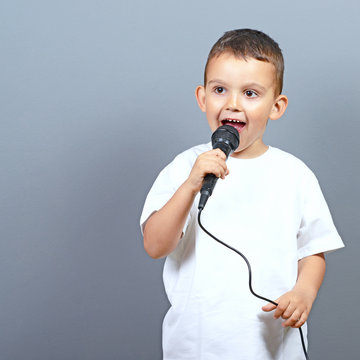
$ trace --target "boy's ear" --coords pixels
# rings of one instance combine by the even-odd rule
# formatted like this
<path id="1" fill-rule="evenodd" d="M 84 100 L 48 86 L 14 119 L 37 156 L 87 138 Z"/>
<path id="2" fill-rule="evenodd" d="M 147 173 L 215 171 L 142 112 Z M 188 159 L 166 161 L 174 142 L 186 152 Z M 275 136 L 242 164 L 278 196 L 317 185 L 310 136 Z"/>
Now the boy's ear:
<path id="1" fill-rule="evenodd" d="M 288 98 L 284 95 L 280 94 L 275 100 L 275 101 L 273 105 L 269 116 L 270 120 L 276 120 L 280 118 L 284 113 L 287 107 L 288 103 Z"/>
<path id="2" fill-rule="evenodd" d="M 205 96 L 205 87 L 201 85 L 202 86 L 198 86 L 195 91 L 195 94 L 199 108 L 204 112 L 206 111 Z"/>

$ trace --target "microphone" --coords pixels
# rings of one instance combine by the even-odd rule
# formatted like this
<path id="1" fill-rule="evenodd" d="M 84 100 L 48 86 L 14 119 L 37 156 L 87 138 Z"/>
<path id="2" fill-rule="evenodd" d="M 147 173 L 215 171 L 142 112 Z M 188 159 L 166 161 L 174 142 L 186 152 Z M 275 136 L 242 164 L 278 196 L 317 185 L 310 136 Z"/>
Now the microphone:
<path id="1" fill-rule="evenodd" d="M 239 145 L 240 141 L 238 131 L 233 127 L 229 125 L 224 125 L 216 129 L 211 138 L 213 150 L 218 148 L 225 153 L 227 159 L 229 155 L 235 151 Z M 208 199 L 212 194 L 214 188 L 218 179 L 215 175 L 210 173 L 205 176 L 202 187 L 199 194 L 201 194 L 199 203 L 198 208 L 200 211 L 203 210 Z"/>

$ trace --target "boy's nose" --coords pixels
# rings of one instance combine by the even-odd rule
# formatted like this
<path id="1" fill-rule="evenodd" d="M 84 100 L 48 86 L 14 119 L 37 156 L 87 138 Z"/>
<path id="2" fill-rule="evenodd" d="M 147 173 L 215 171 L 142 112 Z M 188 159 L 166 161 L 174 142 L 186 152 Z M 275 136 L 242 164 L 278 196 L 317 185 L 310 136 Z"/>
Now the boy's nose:
<path id="1" fill-rule="evenodd" d="M 240 95 L 238 94 L 231 94 L 231 96 L 229 96 L 227 104 L 227 110 L 234 111 L 241 111 Z"/>

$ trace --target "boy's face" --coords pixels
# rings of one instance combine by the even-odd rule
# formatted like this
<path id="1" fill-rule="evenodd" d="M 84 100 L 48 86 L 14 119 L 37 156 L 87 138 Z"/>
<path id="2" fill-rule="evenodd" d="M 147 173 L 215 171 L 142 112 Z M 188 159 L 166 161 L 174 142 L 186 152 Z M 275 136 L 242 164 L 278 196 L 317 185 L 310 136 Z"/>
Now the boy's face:
<path id="1" fill-rule="evenodd" d="M 230 53 L 225 53 L 211 59 L 207 69 L 207 84 L 197 87 L 196 92 L 197 101 L 201 110 L 206 113 L 207 119 L 210 127 L 213 132 L 220 126 L 226 124 L 231 125 L 237 129 L 240 135 L 240 145 L 232 156 L 242 158 L 252 158 L 263 154 L 268 148 L 262 140 L 268 119 L 275 120 L 281 117 L 287 107 L 287 98 L 283 95 L 275 96 L 275 68 L 273 64 L 250 58 L 246 60 L 236 57 Z"/>

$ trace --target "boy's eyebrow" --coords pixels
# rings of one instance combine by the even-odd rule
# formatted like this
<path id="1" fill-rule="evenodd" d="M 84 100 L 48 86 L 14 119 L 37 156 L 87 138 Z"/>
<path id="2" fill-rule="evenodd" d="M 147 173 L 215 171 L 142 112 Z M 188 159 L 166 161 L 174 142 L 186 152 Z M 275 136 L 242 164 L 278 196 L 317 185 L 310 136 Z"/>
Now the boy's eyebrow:
<path id="1" fill-rule="evenodd" d="M 206 85 L 211 85 L 213 83 L 217 83 L 226 84 L 226 82 L 220 79 L 214 79 L 209 81 L 208 81 Z"/>
<path id="2" fill-rule="evenodd" d="M 266 89 L 265 87 L 255 82 L 251 82 L 251 83 L 244 84 L 244 87 L 255 87 L 263 91 L 267 90 Z M 206 85 L 210 85 L 214 83 L 217 84 L 222 84 L 226 85 L 226 82 L 220 79 L 211 79 L 213 80 L 209 80 Z"/>

